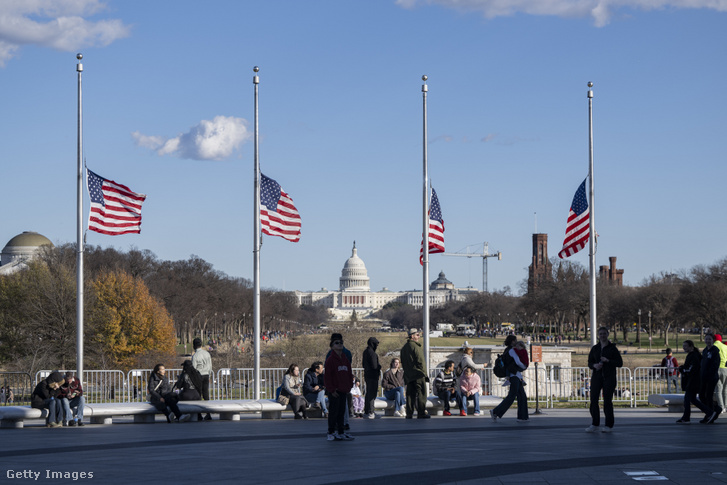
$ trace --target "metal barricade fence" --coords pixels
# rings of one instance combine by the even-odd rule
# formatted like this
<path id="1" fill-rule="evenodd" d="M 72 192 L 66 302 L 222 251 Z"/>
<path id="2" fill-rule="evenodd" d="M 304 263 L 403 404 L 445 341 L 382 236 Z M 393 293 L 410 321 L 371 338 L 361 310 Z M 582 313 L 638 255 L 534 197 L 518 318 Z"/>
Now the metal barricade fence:
<path id="1" fill-rule="evenodd" d="M 635 403 L 648 403 L 648 396 L 651 394 L 665 394 L 669 393 L 678 394 L 682 394 L 681 385 L 681 378 L 677 375 L 672 375 L 677 371 L 673 370 L 670 371 L 663 367 L 640 367 L 634 369 L 633 387 L 632 391 L 633 397 Z"/>
<path id="2" fill-rule="evenodd" d="M 127 389 L 126 402 L 145 402 L 147 399 L 147 386 L 152 369 L 131 369 L 127 375 Z M 171 387 L 173 386 L 182 370 L 183 369 L 172 369 L 166 368 L 166 373 L 165 374 L 168 379 Z"/>
<path id="3" fill-rule="evenodd" d="M 118 370 L 84 370 L 84 382 L 82 383 L 84 399 L 87 404 L 96 403 L 115 403 L 126 402 L 127 398 L 127 382 L 122 371 Z M 41 380 L 46 378 L 53 371 L 47 370 L 41 370 L 36 373 L 35 382 L 35 386 Z M 76 373 L 76 369 L 67 369 L 57 371 L 62 373 L 71 372 Z"/>
<path id="4" fill-rule="evenodd" d="M 592 371 L 587 367 L 573 367 L 569 368 L 553 366 L 546 366 L 547 370 L 548 391 L 551 402 L 551 407 L 557 402 L 582 403 L 590 403 L 591 381 Z M 632 375 L 630 368 L 618 368 L 617 373 L 617 382 L 613 402 L 627 404 L 632 407 L 634 406 L 634 391 Z"/>
<path id="5" fill-rule="evenodd" d="M 0 406 L 11 405 L 25 405 L 30 403 L 30 397 L 34 388 L 30 374 L 23 372 L 0 372 Z"/>

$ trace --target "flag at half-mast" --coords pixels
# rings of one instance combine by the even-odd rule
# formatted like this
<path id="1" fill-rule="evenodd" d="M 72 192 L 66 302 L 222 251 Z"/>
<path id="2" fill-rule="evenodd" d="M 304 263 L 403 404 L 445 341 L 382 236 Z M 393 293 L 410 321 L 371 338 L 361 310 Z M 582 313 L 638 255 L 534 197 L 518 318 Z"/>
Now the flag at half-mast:
<path id="1" fill-rule="evenodd" d="M 432 187 L 432 195 L 430 203 L 429 218 L 429 254 L 440 253 L 445 253 L 443 232 L 445 230 L 440 206 L 436 192 Z M 420 264 L 423 264 L 424 238 L 423 238 L 420 250 Z"/>
<path id="2" fill-rule="evenodd" d="M 301 233 L 301 219 L 292 199 L 282 188 L 276 181 L 261 173 L 260 208 L 260 217 L 261 227 L 263 234 L 281 237 L 292 242 L 299 242 Z"/>
<path id="3" fill-rule="evenodd" d="M 589 239 L 590 221 L 589 214 L 590 212 L 585 189 L 587 179 L 585 179 L 575 193 L 571 206 L 568 217 L 565 237 L 562 250 L 558 254 L 561 259 L 572 256 L 585 247 Z"/>
<path id="4" fill-rule="evenodd" d="M 146 195 L 134 192 L 126 186 L 104 178 L 87 169 L 87 187 L 89 192 L 90 202 L 88 229 L 100 233 L 108 235 L 118 235 L 132 233 L 140 233 L 142 204 L 146 198 Z"/>

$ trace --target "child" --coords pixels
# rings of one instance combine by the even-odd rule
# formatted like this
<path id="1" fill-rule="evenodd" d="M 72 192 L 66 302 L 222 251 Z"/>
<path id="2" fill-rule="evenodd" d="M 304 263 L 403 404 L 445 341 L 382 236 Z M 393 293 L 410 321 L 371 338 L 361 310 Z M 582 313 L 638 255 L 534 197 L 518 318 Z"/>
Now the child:
<path id="1" fill-rule="evenodd" d="M 360 387 L 360 381 L 357 377 L 351 390 L 352 400 L 353 401 L 354 417 L 363 417 L 364 401 Z"/>
<path id="2" fill-rule="evenodd" d="M 529 365 L 529 361 L 527 349 L 526 344 L 520 340 L 515 343 L 514 349 L 518 356 L 521 362 L 525 365 L 526 370 Z"/>

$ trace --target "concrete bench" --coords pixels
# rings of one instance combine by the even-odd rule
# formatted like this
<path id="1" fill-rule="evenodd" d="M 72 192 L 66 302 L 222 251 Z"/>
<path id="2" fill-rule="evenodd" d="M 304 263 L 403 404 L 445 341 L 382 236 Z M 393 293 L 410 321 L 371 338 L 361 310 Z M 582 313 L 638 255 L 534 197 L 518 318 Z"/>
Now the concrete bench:
<path id="1" fill-rule="evenodd" d="M 648 397 L 648 402 L 653 405 L 663 407 L 666 405 L 668 412 L 675 412 L 683 413 L 684 409 L 684 394 L 650 394 Z"/>
<path id="2" fill-rule="evenodd" d="M 239 420 L 242 413 L 261 413 L 262 419 L 281 419 L 283 411 L 288 407 L 274 401 L 263 399 L 262 400 L 198 401 L 180 401 L 178 405 L 181 412 L 192 416 L 192 420 L 196 420 L 199 413 L 212 413 L 219 414 L 221 420 Z M 114 416 L 133 416 L 135 423 L 154 423 L 156 414 L 160 414 L 154 406 L 146 402 L 136 402 L 132 403 L 102 403 L 86 404 L 84 408 L 84 418 L 89 418 L 92 424 L 112 424 Z M 22 428 L 24 420 L 33 419 L 42 419 L 47 417 L 47 409 L 40 410 L 26 406 L 0 406 L 0 428 Z"/>
<path id="3" fill-rule="evenodd" d="M 443 415 L 444 409 L 444 401 L 438 397 L 429 395 L 427 398 L 426 408 L 432 413 L 436 415 Z M 385 416 L 393 416 L 396 409 L 395 405 L 395 401 L 386 399 L 385 397 L 378 397 L 374 404 L 376 409 L 385 409 Z M 496 407 L 502 400 L 502 398 L 488 395 L 481 395 L 479 399 L 480 409 L 488 409 Z M 468 409 L 474 409 L 474 403 L 470 401 L 468 404 Z M 457 405 L 452 401 L 451 407 L 456 409 Z"/>

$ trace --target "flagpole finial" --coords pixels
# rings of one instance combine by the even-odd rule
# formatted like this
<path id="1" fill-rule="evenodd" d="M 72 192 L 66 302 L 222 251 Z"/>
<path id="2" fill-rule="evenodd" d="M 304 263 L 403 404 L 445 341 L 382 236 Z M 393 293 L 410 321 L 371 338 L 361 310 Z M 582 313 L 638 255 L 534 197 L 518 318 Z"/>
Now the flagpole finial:
<path id="1" fill-rule="evenodd" d="M 587 84 L 589 88 L 592 88 L 594 84 L 592 84 L 594 83 L 589 81 Z"/>
<path id="2" fill-rule="evenodd" d="M 425 93 L 428 91 L 428 87 L 426 83 L 428 76 L 427 75 L 423 75 L 422 78 L 425 84 L 422 85 L 422 92 Z"/>
<path id="3" fill-rule="evenodd" d="M 259 72 L 260 68 L 258 66 L 254 66 L 253 70 L 255 73 Z"/>
<path id="4" fill-rule="evenodd" d="M 589 81 L 587 84 L 589 88 L 589 90 L 587 94 L 588 96 L 588 98 L 593 98 L 593 92 L 591 88 L 592 88 L 594 84 L 592 84 L 594 83 Z"/>
<path id="5" fill-rule="evenodd" d="M 78 61 L 77 68 L 77 72 L 81 73 L 83 70 L 83 66 L 81 62 L 79 61 L 81 61 L 83 57 L 82 53 L 77 53 L 76 57 L 79 62 Z"/>
<path id="6" fill-rule="evenodd" d="M 259 71 L 260 70 L 258 66 L 254 66 L 253 70 L 255 73 L 254 77 L 253 78 L 253 83 L 257 85 L 258 83 L 259 85 L 259 77 L 257 74 Z"/>
<path id="7" fill-rule="evenodd" d="M 428 79 L 428 76 L 427 75 L 423 75 L 422 78 L 422 79 L 425 83 Z"/>
<path id="8" fill-rule="evenodd" d="M 77 53 L 76 57 L 79 61 L 82 60 L 83 56 L 82 53 Z"/>

